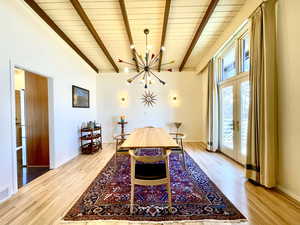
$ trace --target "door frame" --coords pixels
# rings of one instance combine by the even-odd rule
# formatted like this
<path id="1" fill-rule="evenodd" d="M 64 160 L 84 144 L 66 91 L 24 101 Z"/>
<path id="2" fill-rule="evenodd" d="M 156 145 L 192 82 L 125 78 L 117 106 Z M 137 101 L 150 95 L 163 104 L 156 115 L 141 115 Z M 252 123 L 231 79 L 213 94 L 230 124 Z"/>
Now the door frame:
<path id="1" fill-rule="evenodd" d="M 235 122 L 234 120 L 236 116 L 236 111 L 235 107 L 237 99 L 236 98 L 236 81 L 234 80 L 230 80 L 230 81 L 222 83 L 223 84 L 219 85 L 219 95 L 220 103 L 219 108 L 220 114 L 219 132 L 220 136 L 220 148 L 221 152 L 225 153 L 225 154 L 234 159 L 235 158 L 235 154 L 234 150 L 236 146 L 236 137 L 235 133 L 236 131 L 234 127 L 233 130 L 233 147 L 232 149 L 226 148 L 223 147 L 222 140 L 223 135 L 222 134 L 222 127 L 223 129 L 222 122 L 223 118 L 222 113 L 222 105 L 223 105 L 221 101 L 222 97 L 222 88 L 224 88 L 232 86 L 232 90 L 233 100 L 232 98 L 233 104 L 233 116 L 232 114 L 233 119 L 232 124 L 233 122 L 233 127 L 235 126 Z"/>
<path id="2" fill-rule="evenodd" d="M 53 78 L 45 76 L 43 72 L 36 71 L 32 69 L 22 65 L 16 63 L 12 60 L 9 61 L 10 67 L 10 87 L 11 107 L 10 112 L 11 110 L 11 151 L 12 157 L 11 155 L 12 163 L 12 195 L 18 192 L 17 160 L 16 151 L 16 126 L 14 118 L 15 118 L 16 105 L 15 104 L 15 67 L 29 72 L 35 73 L 48 79 L 48 113 L 49 135 L 49 168 L 54 170 L 56 163 L 55 165 L 54 133 L 54 103 L 53 98 L 54 100 L 53 83 Z"/>
<path id="3" fill-rule="evenodd" d="M 248 72 L 244 72 L 239 75 L 235 76 L 219 83 L 218 85 L 220 102 L 219 103 L 219 116 L 220 114 L 219 121 L 219 134 L 220 151 L 224 153 L 231 158 L 236 161 L 242 164 L 245 162 L 246 157 L 242 156 L 241 151 L 240 153 L 241 148 L 241 144 L 240 142 L 241 138 L 240 135 L 240 131 L 241 123 L 237 124 L 235 118 L 236 120 L 239 115 L 240 117 L 240 107 L 235 107 L 241 104 L 240 94 L 238 92 L 240 89 L 240 84 L 245 81 L 249 80 L 249 74 Z M 221 133 L 222 127 L 221 125 L 222 121 L 222 113 L 221 92 L 221 88 L 226 87 L 231 85 L 233 85 L 233 123 L 235 128 L 233 131 L 233 151 L 229 150 L 225 148 L 222 149 L 222 131 Z"/>
<path id="4" fill-rule="evenodd" d="M 237 125 L 238 129 L 236 132 L 237 144 L 238 149 L 236 153 L 236 158 L 240 163 L 245 164 L 246 162 L 246 156 L 242 155 L 241 148 L 241 92 L 240 94 L 241 88 L 241 83 L 248 81 L 249 81 L 249 78 L 247 74 L 246 76 L 242 77 L 235 82 L 237 82 L 236 89 L 237 103 L 236 112 L 238 117 L 239 115 L 239 118 L 237 118 L 239 122 Z M 249 111 L 248 114 L 249 116 Z"/>

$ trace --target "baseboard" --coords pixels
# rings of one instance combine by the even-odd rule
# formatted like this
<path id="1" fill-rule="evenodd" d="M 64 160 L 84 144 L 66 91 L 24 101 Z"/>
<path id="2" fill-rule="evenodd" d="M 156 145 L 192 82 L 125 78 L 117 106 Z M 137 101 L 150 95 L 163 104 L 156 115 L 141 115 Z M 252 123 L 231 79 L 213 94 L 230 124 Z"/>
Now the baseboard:
<path id="1" fill-rule="evenodd" d="M 0 190 L 0 203 L 2 203 L 9 199 L 11 196 L 12 195 L 9 190 L 9 187 L 7 187 L 2 190 Z"/>
<path id="2" fill-rule="evenodd" d="M 1 200 L 0 199 L 0 204 L 3 203 L 8 200 L 12 197 L 12 194 L 11 194 L 5 198 Z"/>
<path id="3" fill-rule="evenodd" d="M 287 198 L 289 198 L 296 203 L 300 205 L 300 196 L 297 195 L 290 191 L 286 188 L 280 185 L 279 184 L 276 188 L 277 190 L 285 195 L 286 195 Z"/>
<path id="4" fill-rule="evenodd" d="M 72 156 L 67 159 L 64 160 L 58 163 L 56 161 L 53 168 L 48 167 L 51 169 L 55 169 L 59 168 L 59 167 L 64 165 L 64 164 L 68 163 L 79 155 L 81 154 L 79 150 L 77 153 L 76 153 Z"/>

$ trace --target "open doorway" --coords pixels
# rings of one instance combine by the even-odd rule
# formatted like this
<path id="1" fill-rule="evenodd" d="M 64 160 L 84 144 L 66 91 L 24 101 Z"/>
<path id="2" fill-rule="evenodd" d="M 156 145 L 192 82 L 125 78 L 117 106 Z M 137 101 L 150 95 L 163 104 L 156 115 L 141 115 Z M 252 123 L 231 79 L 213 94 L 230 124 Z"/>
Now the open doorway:
<path id="1" fill-rule="evenodd" d="M 14 72 L 15 90 L 15 104 L 16 138 L 17 173 L 18 181 L 18 188 L 19 188 L 45 173 L 49 170 L 49 128 L 48 95 L 48 80 L 47 78 L 21 69 L 15 68 Z"/>

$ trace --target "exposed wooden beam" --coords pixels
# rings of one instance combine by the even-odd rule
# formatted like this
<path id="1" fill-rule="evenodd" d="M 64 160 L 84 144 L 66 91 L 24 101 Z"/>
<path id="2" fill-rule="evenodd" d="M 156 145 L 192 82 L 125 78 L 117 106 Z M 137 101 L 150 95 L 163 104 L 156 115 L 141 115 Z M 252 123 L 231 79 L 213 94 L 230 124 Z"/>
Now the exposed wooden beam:
<path id="1" fill-rule="evenodd" d="M 132 36 L 128 19 L 127 12 L 124 0 L 119 0 L 119 2 L 123 18 L 123 19 L 125 26 L 128 37 L 130 44 L 130 45 L 134 45 L 133 39 Z M 136 52 L 135 48 L 132 49 L 132 53 L 135 63 L 137 72 L 139 72 L 138 61 L 136 56 Z"/>
<path id="2" fill-rule="evenodd" d="M 40 17 L 42 19 L 68 44 L 86 63 L 92 67 L 94 71 L 99 72 L 99 69 L 84 55 L 81 51 L 71 40 L 54 22 L 38 5 L 34 0 L 24 0 Z"/>
<path id="3" fill-rule="evenodd" d="M 211 1 L 201 22 L 197 30 L 189 47 L 179 68 L 179 71 L 182 71 L 190 55 L 201 35 L 211 16 L 215 9 L 219 1 L 220 0 L 211 0 Z"/>
<path id="4" fill-rule="evenodd" d="M 91 22 L 87 15 L 84 11 L 81 5 L 78 0 L 70 0 L 70 1 L 80 17 L 90 32 L 101 49 L 117 73 L 119 72 L 119 69 L 112 58 L 98 34 Z"/>
<path id="5" fill-rule="evenodd" d="M 161 41 L 161 47 L 165 45 L 165 40 L 167 27 L 169 14 L 170 8 L 171 0 L 166 0 L 165 7 L 164 18 L 162 34 Z M 160 72 L 161 68 L 162 59 L 163 55 L 163 52 L 160 48 L 160 55 L 158 67 L 158 72 Z"/>

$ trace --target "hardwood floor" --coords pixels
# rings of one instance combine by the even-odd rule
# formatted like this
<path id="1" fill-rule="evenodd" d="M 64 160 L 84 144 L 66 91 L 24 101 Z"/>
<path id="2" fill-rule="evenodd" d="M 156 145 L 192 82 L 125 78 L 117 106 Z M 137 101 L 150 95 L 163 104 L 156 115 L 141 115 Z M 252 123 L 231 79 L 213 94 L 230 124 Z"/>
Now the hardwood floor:
<path id="1" fill-rule="evenodd" d="M 35 225 L 62 224 L 61 218 L 75 202 L 113 155 L 115 148 L 113 144 L 105 144 L 102 152 L 91 155 L 80 155 L 66 164 L 39 177 L 30 183 L 21 188 L 17 194 L 7 201 L 0 205 L 0 224 L 21 225 Z M 244 215 L 248 218 L 249 222 L 242 224 L 255 225 L 300 225 L 300 207 L 280 193 L 255 186 L 244 179 L 242 167 L 221 154 L 211 153 L 201 150 L 200 144 L 194 143 L 185 144 L 186 150 L 221 190 Z M 120 222 L 96 221 L 79 223 L 84 225 L 101 224 L 110 224 L 119 225 L 138 224 L 124 221 Z M 198 223 L 190 223 L 178 222 L 175 224 L 186 225 L 199 224 L 212 225 L 212 222 Z"/>

